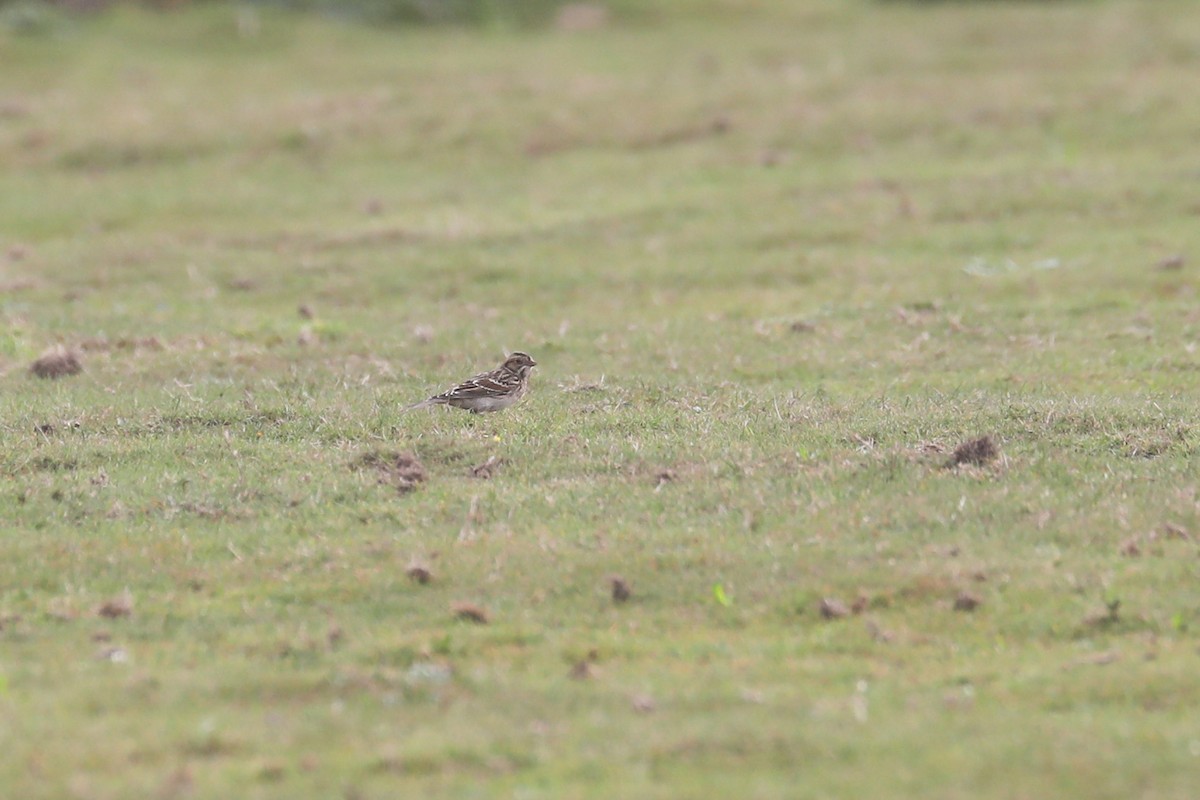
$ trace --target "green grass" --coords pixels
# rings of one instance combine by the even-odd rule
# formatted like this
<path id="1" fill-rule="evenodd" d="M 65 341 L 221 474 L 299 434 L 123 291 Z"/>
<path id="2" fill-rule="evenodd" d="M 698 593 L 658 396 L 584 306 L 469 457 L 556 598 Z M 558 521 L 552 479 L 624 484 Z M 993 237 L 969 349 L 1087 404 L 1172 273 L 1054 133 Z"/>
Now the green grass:
<path id="1" fill-rule="evenodd" d="M 367 29 L 324 20 L 207 6 L 180 14 L 137 11 L 0 28 L 0 509 L 0 793 L 10 797 L 654 797 L 1193 798 L 1200 759 L 1197 664 L 1200 588 L 1198 231 L 1200 7 L 1190 2 L 920 4 L 678 2 L 590 33 Z M 530 398 L 506 414 L 401 413 L 402 408 L 520 348 L 541 362 Z M 429 478 L 407 494 L 361 458 L 373 453 L 415 453 Z M 84 373 L 51 382 L 29 375 L 28 364 L 57 342 L 81 351 Z M 1002 455 L 986 466 L 944 467 L 959 442 L 991 434 Z M 483 606 L 489 625 L 455 620 L 452 604 Z M 859 609 L 843 619 L 822 619 L 825 597 Z M 619 573 L 634 597 L 614 605 L 607 580 Z M 415 559 L 435 573 L 427 586 L 404 575 Z M 102 605 L 132 601 L 129 616 L 102 617 Z M 982 602 L 972 613 L 954 609 L 964 591 Z M 491 457 L 500 462 L 489 480 L 471 474 Z"/>

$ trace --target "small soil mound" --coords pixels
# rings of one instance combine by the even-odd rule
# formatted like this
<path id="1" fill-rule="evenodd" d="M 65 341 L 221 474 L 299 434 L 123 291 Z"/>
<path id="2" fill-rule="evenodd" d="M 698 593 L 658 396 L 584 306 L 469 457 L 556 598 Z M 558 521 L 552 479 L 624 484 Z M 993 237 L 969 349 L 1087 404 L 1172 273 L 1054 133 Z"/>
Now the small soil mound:
<path id="1" fill-rule="evenodd" d="M 477 624 L 488 624 L 490 620 L 490 616 L 486 609 L 472 603 L 460 602 L 452 605 L 451 610 L 455 617 L 458 619 L 471 622 Z"/>
<path id="2" fill-rule="evenodd" d="M 616 603 L 623 603 L 629 600 L 632 595 L 632 591 L 628 582 L 622 577 L 618 575 L 613 575 L 608 578 L 611 586 L 612 599 Z"/>
<path id="3" fill-rule="evenodd" d="M 588 680 L 596 677 L 596 672 L 590 661 L 582 660 L 572 666 L 568 674 L 571 679 L 578 680 Z"/>
<path id="4" fill-rule="evenodd" d="M 114 619 L 131 616 L 133 611 L 133 599 L 131 594 L 127 590 L 122 594 L 109 599 L 96 608 L 96 616 L 105 618 Z"/>
<path id="5" fill-rule="evenodd" d="M 946 465 L 948 467 L 953 467 L 965 464 L 980 466 L 986 465 L 995 459 L 999 454 L 999 449 L 992 437 L 986 435 L 981 437 L 964 442 L 955 449 Z"/>
<path id="6" fill-rule="evenodd" d="M 956 597 L 954 603 L 954 610 L 964 612 L 973 612 L 981 605 L 983 601 L 978 595 L 965 591 L 961 591 Z"/>
<path id="7" fill-rule="evenodd" d="M 822 618 L 829 620 L 839 619 L 844 618 L 850 615 L 850 609 L 840 600 L 833 598 L 823 598 L 819 605 L 819 612 Z"/>
<path id="8" fill-rule="evenodd" d="M 395 452 L 372 451 L 362 455 L 352 463 L 352 468 L 357 470 L 374 469 L 379 473 L 379 481 L 393 486 L 403 494 L 414 490 L 428 478 L 427 473 L 423 465 L 415 455 Z"/>
<path id="9" fill-rule="evenodd" d="M 495 456 L 489 456 L 486 461 L 471 468 L 471 476 L 480 479 L 491 479 L 502 465 L 503 461 Z"/>
<path id="10" fill-rule="evenodd" d="M 432 581 L 433 575 L 430 569 L 424 564 L 417 562 L 413 562 L 406 568 L 405 575 L 415 582 L 423 585 L 428 584 Z"/>
<path id="11" fill-rule="evenodd" d="M 656 711 L 657 705 L 653 697 L 647 694 L 640 694 L 634 696 L 631 700 L 632 708 L 639 713 L 646 714 Z"/>
<path id="12" fill-rule="evenodd" d="M 37 377 L 47 379 L 55 379 L 80 373 L 82 369 L 82 362 L 78 353 L 59 345 L 47 350 L 36 360 L 30 365 L 30 371 Z"/>

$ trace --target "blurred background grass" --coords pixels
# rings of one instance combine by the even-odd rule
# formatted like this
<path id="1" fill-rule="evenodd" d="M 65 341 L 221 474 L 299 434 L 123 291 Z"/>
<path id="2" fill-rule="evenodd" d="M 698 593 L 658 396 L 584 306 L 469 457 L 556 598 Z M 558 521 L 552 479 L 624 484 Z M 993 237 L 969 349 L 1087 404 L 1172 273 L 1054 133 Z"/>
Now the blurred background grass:
<path id="1" fill-rule="evenodd" d="M 489 27 L 538 27 L 553 23 L 569 26 L 590 26 L 601 18 L 627 22 L 677 17 L 686 14 L 710 14 L 717 11 L 743 13 L 770 10 L 771 0 L 605 0 L 598 2 L 575 0 L 234 0 L 141 0 L 140 5 L 163 10 L 176 10 L 195 5 L 231 5 L 247 9 L 270 8 L 309 12 L 363 22 L 402 25 L 451 25 Z M 101 12 L 117 5 L 134 3 L 118 0 L 0 0 L 0 13 L 6 24 L 32 31 L 51 25 L 54 13 L 76 14 Z M 880 2 L 921 4 L 991 2 L 995 0 L 874 0 Z M 1048 4 L 1061 0 L 1039 0 Z"/>
<path id="2" fill-rule="evenodd" d="M 309 12 L 361 22 L 403 25 L 452 25 L 490 27 L 535 27 L 549 24 L 565 12 L 564 23 L 586 24 L 601 14 L 606 17 L 611 14 L 623 20 L 642 18 L 661 13 L 677 13 L 682 5 L 689 10 L 702 11 L 721 7 L 732 9 L 748 4 L 734 0 L 692 0 L 688 3 L 672 0 L 646 3 L 635 0 L 608 0 L 603 3 L 571 2 L 567 0 L 241 0 L 232 3 L 227 0 L 147 0 L 139 5 L 162 10 L 178 10 L 190 5 L 232 5 L 247 9 L 259 8 Z M 0 0 L 0 17 L 8 26 L 32 32 L 52 27 L 55 14 L 85 14 L 102 12 L 122 3 L 111 0 Z"/>

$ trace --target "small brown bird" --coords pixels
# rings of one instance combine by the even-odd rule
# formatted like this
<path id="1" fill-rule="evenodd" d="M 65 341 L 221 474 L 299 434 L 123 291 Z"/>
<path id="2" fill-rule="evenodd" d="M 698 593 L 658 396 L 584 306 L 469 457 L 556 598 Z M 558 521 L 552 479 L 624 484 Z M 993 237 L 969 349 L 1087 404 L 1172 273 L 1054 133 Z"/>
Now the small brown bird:
<path id="1" fill-rule="evenodd" d="M 475 413 L 493 412 L 505 409 L 520 400 L 527 391 L 531 371 L 538 363 L 525 352 L 515 351 L 497 369 L 474 376 L 446 391 L 405 409 L 405 411 L 436 405 L 449 405 Z"/>

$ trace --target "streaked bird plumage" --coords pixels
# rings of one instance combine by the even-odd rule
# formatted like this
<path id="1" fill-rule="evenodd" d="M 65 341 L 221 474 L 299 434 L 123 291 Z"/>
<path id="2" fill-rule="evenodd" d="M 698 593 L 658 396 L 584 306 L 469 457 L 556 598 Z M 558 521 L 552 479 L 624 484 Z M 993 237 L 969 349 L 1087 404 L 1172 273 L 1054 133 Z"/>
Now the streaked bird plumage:
<path id="1" fill-rule="evenodd" d="M 475 413 L 484 413 L 502 410 L 519 401 L 527 392 L 531 370 L 538 363 L 525 352 L 515 351 L 495 370 L 476 375 L 446 391 L 407 408 L 406 411 L 437 405 L 448 405 Z"/>

